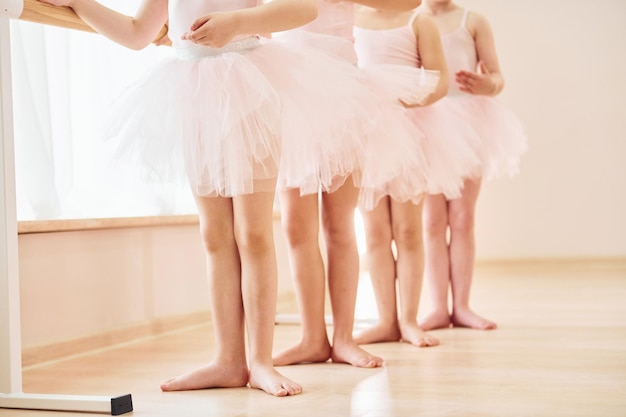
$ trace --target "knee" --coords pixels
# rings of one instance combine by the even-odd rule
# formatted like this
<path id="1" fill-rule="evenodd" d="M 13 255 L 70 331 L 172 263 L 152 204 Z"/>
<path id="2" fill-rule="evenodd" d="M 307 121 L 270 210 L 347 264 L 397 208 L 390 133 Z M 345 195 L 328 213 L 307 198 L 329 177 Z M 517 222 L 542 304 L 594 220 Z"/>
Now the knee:
<path id="1" fill-rule="evenodd" d="M 335 246 L 346 246 L 355 244 L 356 240 L 356 232 L 353 217 L 342 220 L 334 219 L 324 219 L 323 226 L 324 234 L 327 244 Z"/>
<path id="2" fill-rule="evenodd" d="M 428 213 L 423 216 L 423 232 L 424 236 L 429 237 L 433 237 L 440 236 L 445 234 L 448 226 L 447 221 L 447 217 L 441 214 L 435 213 Z"/>
<path id="3" fill-rule="evenodd" d="M 300 220 L 294 221 L 283 220 L 282 227 L 284 235 L 289 246 L 294 247 L 310 244 L 318 241 L 318 232 L 317 223 L 313 222 L 308 222 Z"/>
<path id="4" fill-rule="evenodd" d="M 387 249 L 391 248 L 392 234 L 389 226 L 385 227 L 382 225 L 375 226 L 371 226 L 365 225 L 365 239 L 368 252 L 372 252 L 377 250 L 381 248 Z"/>
<path id="5" fill-rule="evenodd" d="M 200 233 L 203 244 L 208 254 L 217 253 L 234 244 L 234 237 L 232 228 L 225 224 L 221 225 L 211 225 L 211 226 L 200 224 Z"/>
<path id="6" fill-rule="evenodd" d="M 243 254 L 264 254 L 273 250 L 273 236 L 271 231 L 252 229 L 250 230 L 245 230 L 239 231 L 235 234 L 235 238 L 239 252 Z"/>
<path id="7" fill-rule="evenodd" d="M 396 244 L 399 248 L 401 247 L 410 250 L 418 250 L 422 248 L 423 244 L 422 230 L 419 224 L 400 224 L 394 226 L 393 233 L 393 237 Z"/>
<path id="8" fill-rule="evenodd" d="M 450 229 L 451 233 L 464 234 L 473 233 L 475 221 L 475 216 L 473 211 L 467 210 L 460 210 L 451 214 L 450 219 Z"/>

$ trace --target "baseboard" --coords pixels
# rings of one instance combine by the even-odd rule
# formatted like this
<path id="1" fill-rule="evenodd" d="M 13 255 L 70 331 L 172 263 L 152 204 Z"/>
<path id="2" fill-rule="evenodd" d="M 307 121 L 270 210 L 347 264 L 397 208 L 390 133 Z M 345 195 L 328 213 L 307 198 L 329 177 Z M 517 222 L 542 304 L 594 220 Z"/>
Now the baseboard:
<path id="1" fill-rule="evenodd" d="M 72 356 L 86 353 L 91 351 L 103 349 L 149 337 L 161 335 L 168 332 L 177 331 L 185 328 L 210 322 L 210 311 L 202 311 L 187 314 L 157 319 L 142 323 L 84 337 L 33 347 L 23 347 L 22 352 L 22 364 L 23 368 L 33 367 Z"/>

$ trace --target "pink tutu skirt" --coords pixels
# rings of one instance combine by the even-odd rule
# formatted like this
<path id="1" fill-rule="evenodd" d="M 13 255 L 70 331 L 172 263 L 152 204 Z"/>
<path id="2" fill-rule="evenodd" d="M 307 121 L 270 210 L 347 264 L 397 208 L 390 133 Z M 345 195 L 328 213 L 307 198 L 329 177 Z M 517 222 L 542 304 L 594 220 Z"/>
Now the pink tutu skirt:
<path id="1" fill-rule="evenodd" d="M 422 194 L 443 194 L 448 198 L 460 197 L 465 177 L 476 174 L 481 163 L 475 151 L 475 144 L 479 139 L 472 129 L 462 129 L 457 122 L 453 122 L 450 118 L 448 109 L 441 100 L 431 105 L 407 109 L 402 106 L 402 117 L 420 133 L 413 140 L 419 143 L 419 152 L 422 162 L 421 169 L 405 175 L 415 181 L 417 177 L 424 176 L 422 184 Z M 362 68 L 380 95 L 396 101 L 401 100 L 409 104 L 421 104 L 437 88 L 440 72 L 402 65 L 377 64 Z M 395 127 L 405 126 L 403 122 Z M 382 150 L 377 149 L 374 155 Z M 400 150 L 407 152 L 406 148 Z"/>
<path id="2" fill-rule="evenodd" d="M 476 152 L 479 136 L 464 119 L 457 118 L 452 115 L 445 100 L 440 100 L 431 105 L 407 110 L 407 117 L 423 131 L 426 137 L 424 147 L 428 165 L 427 194 L 443 194 L 447 199 L 460 198 L 465 179 L 477 176 L 481 167 L 481 160 Z"/>
<path id="3" fill-rule="evenodd" d="M 527 139 L 522 125 L 517 116 L 496 99 L 490 97 L 463 94 L 445 97 L 442 101 L 449 110 L 450 116 L 463 121 L 462 126 L 469 126 L 476 133 L 478 140 L 473 141 L 475 152 L 479 156 L 481 164 L 480 169 L 474 176 L 489 180 L 505 176 L 512 176 L 518 174 L 521 156 L 527 151 Z"/>
<path id="4" fill-rule="evenodd" d="M 353 67 L 312 49 L 287 47 L 274 41 L 251 37 L 233 42 L 219 49 L 196 46 L 175 50 L 176 56 L 162 61 L 139 82 L 127 90 L 114 105 L 105 137 L 114 139 L 119 157 L 131 162 L 146 176 L 162 181 L 186 179 L 196 195 L 228 197 L 262 191 L 274 191 L 279 171 L 281 187 L 297 187 L 304 193 L 332 187 L 338 177 L 346 177 L 358 169 L 365 150 L 365 136 L 380 118 Z"/>
<path id="5" fill-rule="evenodd" d="M 426 132 L 406 117 L 406 109 L 401 105 L 400 100 L 406 103 L 420 103 L 434 91 L 438 83 L 439 73 L 400 65 L 375 65 L 360 69 L 366 76 L 368 85 L 377 97 L 381 111 L 381 123 L 375 127 L 368 137 L 367 150 L 362 166 L 362 177 L 359 201 L 359 205 L 362 209 L 369 210 L 375 207 L 383 197 L 387 196 L 399 202 L 412 202 L 417 205 L 428 190 L 428 180 L 430 169 L 426 152 Z"/>
<path id="6" fill-rule="evenodd" d="M 436 89 L 439 73 L 398 65 L 383 65 L 362 69 L 356 67 L 356 56 L 353 43 L 341 37 L 310 32 L 303 30 L 294 30 L 280 34 L 276 38 L 279 42 L 296 47 L 312 48 L 351 67 L 355 77 L 361 84 L 360 102 L 373 116 L 368 122 L 367 131 L 363 137 L 363 153 L 359 156 L 358 169 L 352 172 L 355 183 L 360 189 L 359 206 L 365 210 L 372 210 L 382 198 L 388 196 L 397 201 L 419 203 L 426 190 L 427 164 L 422 143 L 424 136 L 418 127 L 407 119 L 400 100 L 411 103 L 420 102 Z M 324 191 L 334 191 L 335 187 Z"/>

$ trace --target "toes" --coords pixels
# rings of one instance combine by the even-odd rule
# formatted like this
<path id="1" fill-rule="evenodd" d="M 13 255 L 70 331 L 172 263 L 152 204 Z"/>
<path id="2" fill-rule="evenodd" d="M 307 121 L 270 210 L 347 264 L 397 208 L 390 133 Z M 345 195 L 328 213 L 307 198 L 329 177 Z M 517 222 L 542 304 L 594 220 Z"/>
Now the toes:
<path id="1" fill-rule="evenodd" d="M 280 397 L 287 396 L 291 396 L 299 394 L 302 392 L 302 387 L 296 383 L 290 382 L 283 382 L 278 384 L 273 387 L 273 395 Z"/>
<path id="2" fill-rule="evenodd" d="M 424 340 L 427 346 L 435 346 L 439 345 L 439 340 L 431 336 L 427 335 Z"/>
<path id="3" fill-rule="evenodd" d="M 296 384 L 285 383 L 284 382 L 283 387 L 288 393 L 288 395 L 296 395 L 301 393 L 302 391 L 302 387 Z"/>
<path id="4" fill-rule="evenodd" d="M 173 378 L 164 382 L 160 387 L 162 391 L 171 391 L 173 387 L 173 383 L 177 379 Z"/>
<path id="5" fill-rule="evenodd" d="M 289 395 L 289 393 L 286 389 L 281 386 L 277 386 L 279 387 L 274 387 L 273 391 L 272 389 L 272 394 L 277 397 L 283 397 Z"/>
<path id="6" fill-rule="evenodd" d="M 360 359 L 357 364 L 357 366 L 365 368 L 374 368 L 382 366 L 383 362 L 382 358 L 374 357 L 367 357 Z"/>
<path id="7" fill-rule="evenodd" d="M 377 365 L 375 359 L 370 357 L 365 357 L 367 358 L 362 358 L 358 361 L 357 365 L 360 367 L 367 368 L 372 368 L 377 367 Z"/>

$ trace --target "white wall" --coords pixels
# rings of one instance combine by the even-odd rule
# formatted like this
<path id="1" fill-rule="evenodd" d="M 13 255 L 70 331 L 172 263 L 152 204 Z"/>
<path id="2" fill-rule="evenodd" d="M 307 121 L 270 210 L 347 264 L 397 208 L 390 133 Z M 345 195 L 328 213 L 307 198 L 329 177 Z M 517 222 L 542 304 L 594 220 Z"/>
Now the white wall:
<path id="1" fill-rule="evenodd" d="M 507 84 L 500 98 L 517 113 L 527 128 L 529 139 L 529 151 L 523 159 L 520 175 L 512 180 L 506 179 L 486 184 L 478 203 L 477 254 L 478 259 L 515 258 L 626 257 L 626 155 L 626 4 L 625 0 L 458 0 L 459 4 L 482 13 L 490 21 Z"/>
<path id="2" fill-rule="evenodd" d="M 22 336 L 23 346 L 41 345 L 91 335 L 99 332 L 158 319 L 168 315 L 184 314 L 208 308 L 208 296 L 204 258 L 196 226 L 179 227 L 157 227 L 33 234 L 19 235 L 19 242 Z"/>

